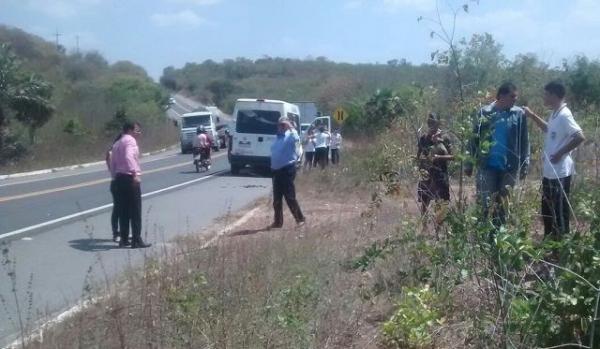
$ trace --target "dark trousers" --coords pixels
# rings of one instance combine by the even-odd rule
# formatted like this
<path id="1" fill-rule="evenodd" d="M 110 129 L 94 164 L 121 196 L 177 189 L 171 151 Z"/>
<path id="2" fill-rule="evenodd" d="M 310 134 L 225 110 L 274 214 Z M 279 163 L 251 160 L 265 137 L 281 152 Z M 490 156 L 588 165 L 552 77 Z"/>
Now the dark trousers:
<path id="1" fill-rule="evenodd" d="M 116 191 L 116 182 L 113 178 L 110 183 L 110 190 L 113 200 L 113 206 L 111 216 L 111 225 L 113 236 L 114 237 L 119 236 L 119 217 L 118 213 L 119 211 L 119 207 L 117 206 Z"/>
<path id="2" fill-rule="evenodd" d="M 331 161 L 334 165 L 339 163 L 339 149 L 331 149 Z"/>
<path id="3" fill-rule="evenodd" d="M 136 243 L 141 241 L 141 212 L 142 208 L 141 195 L 141 188 L 139 183 L 134 182 L 132 175 L 117 174 L 115 180 L 116 198 L 117 206 L 119 209 L 118 213 L 121 232 L 121 241 L 128 241 L 130 225 L 131 223 L 132 235 L 132 242 Z"/>
<path id="4" fill-rule="evenodd" d="M 541 212 L 543 220 L 545 236 L 561 237 L 561 235 L 569 233 L 569 228 L 570 208 L 568 198 L 570 192 L 571 176 L 558 179 L 553 179 L 543 178 L 542 185 L 542 199 Z"/>
<path id="5" fill-rule="evenodd" d="M 492 169 L 480 168 L 478 172 L 476 185 L 477 187 L 478 198 L 482 207 L 483 213 L 486 218 L 492 213 L 492 223 L 498 228 L 506 223 L 506 208 L 508 197 L 510 192 L 506 187 L 514 187 L 518 176 L 516 172 L 497 171 Z"/>
<path id="6" fill-rule="evenodd" d="M 326 168 L 324 167 L 327 165 L 328 159 L 328 148 L 324 147 L 320 147 L 315 149 L 315 165 L 319 164 L 318 165 L 322 168 Z"/>
<path id="7" fill-rule="evenodd" d="M 284 197 L 289 208 L 297 223 L 305 220 L 298 203 L 296 199 L 295 187 L 294 182 L 296 174 L 296 169 L 294 165 L 289 165 L 280 169 L 272 171 L 273 193 L 274 221 L 274 225 L 280 226 L 283 225 L 283 209 L 282 202 Z"/>

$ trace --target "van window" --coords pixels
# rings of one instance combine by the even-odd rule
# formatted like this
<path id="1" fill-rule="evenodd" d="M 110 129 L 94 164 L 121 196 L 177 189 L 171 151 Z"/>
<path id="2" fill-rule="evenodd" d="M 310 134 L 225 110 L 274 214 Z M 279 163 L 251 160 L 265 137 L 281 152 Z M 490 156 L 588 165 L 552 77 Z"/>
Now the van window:
<path id="1" fill-rule="evenodd" d="M 241 133 L 266 134 L 277 134 L 277 122 L 281 115 L 279 111 L 257 110 L 238 110 L 236 128 L 236 132 Z"/>
<path id="2" fill-rule="evenodd" d="M 210 127 L 211 125 L 210 115 L 200 115 L 196 116 L 182 117 L 182 128 L 189 128 L 201 126 L 201 125 Z"/>

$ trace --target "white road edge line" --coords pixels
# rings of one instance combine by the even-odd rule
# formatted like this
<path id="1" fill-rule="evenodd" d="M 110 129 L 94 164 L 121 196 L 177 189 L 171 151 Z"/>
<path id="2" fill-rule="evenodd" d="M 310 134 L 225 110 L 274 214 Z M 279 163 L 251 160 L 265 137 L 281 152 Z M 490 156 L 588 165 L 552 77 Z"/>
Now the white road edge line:
<path id="1" fill-rule="evenodd" d="M 28 172 L 14 173 L 6 175 L 0 175 L 0 182 L 9 179 L 15 179 L 53 173 L 83 169 L 104 164 L 104 161 L 96 161 L 94 162 L 90 162 L 83 164 L 70 165 L 59 167 L 49 168 L 44 170 L 40 170 Z M 143 153 L 142 156 L 143 157 L 155 155 L 167 152 L 172 147 L 176 145 L 172 145 L 172 146 L 154 151 Z M 173 155 L 169 155 L 163 158 L 153 159 L 146 162 L 150 162 L 160 160 L 171 156 Z M 69 176 L 78 174 L 70 174 Z M 19 182 L 22 183 L 27 183 L 25 182 Z"/>
<path id="2" fill-rule="evenodd" d="M 18 235 L 51 225 L 83 216 L 98 212 L 113 206 L 113 204 L 111 203 L 69 215 L 52 220 L 19 229 L 8 233 L 0 234 L 0 240 L 10 237 Z M 207 176 L 181 183 L 151 192 L 142 194 L 142 198 L 153 196 L 161 193 L 175 189 L 211 178 L 219 174 L 226 172 L 226 170 L 221 170 Z"/>
<path id="3" fill-rule="evenodd" d="M 90 300 L 86 300 L 60 313 L 52 319 L 47 321 L 41 325 L 29 335 L 27 337 L 27 342 L 37 337 L 43 341 L 44 332 L 53 326 L 61 323 L 76 314 L 82 311 L 106 297 L 107 296 L 101 296 L 99 297 L 95 297 Z M 216 241 L 226 233 L 248 221 L 261 207 L 260 206 L 254 208 L 246 213 L 236 221 L 231 224 L 220 231 L 211 239 L 201 246 L 202 249 L 206 248 Z M 21 339 L 17 339 L 10 344 L 6 349 L 17 348 L 21 345 L 22 341 Z"/>

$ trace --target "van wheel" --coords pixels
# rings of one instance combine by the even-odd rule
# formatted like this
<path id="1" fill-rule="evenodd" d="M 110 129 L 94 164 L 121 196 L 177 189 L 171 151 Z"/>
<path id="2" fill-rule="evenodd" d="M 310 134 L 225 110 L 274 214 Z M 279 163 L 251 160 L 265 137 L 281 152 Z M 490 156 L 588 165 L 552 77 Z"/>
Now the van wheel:
<path id="1" fill-rule="evenodd" d="M 238 175 L 240 171 L 241 167 L 240 165 L 236 165 L 232 164 L 231 166 L 231 170 L 230 170 L 232 175 Z"/>

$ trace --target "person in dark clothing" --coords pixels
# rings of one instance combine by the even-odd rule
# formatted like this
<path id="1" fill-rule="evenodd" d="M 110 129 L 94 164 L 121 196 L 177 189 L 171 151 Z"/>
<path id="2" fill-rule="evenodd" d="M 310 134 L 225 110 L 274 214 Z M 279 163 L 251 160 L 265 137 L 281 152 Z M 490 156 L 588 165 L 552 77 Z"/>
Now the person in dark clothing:
<path id="1" fill-rule="evenodd" d="M 446 205 L 450 200 L 449 180 L 448 169 L 448 162 L 454 159 L 452 152 L 450 139 L 444 134 L 440 128 L 440 121 L 438 117 L 435 113 L 430 113 L 427 121 L 428 127 L 428 132 L 419 138 L 417 156 L 421 179 L 418 184 L 418 199 L 421 204 L 421 214 L 424 216 L 429 209 L 430 203 L 434 200 L 440 207 L 436 208 L 435 216 L 436 232 L 444 217 L 442 205 Z"/>
<path id="2" fill-rule="evenodd" d="M 113 240 L 114 242 L 118 242 L 120 237 L 119 226 L 119 214 L 118 216 L 119 209 L 116 198 L 115 174 L 111 166 L 111 159 L 112 147 L 116 142 L 120 140 L 122 134 L 119 134 L 115 139 L 110 147 L 107 151 L 105 155 L 105 161 L 108 169 L 111 175 L 110 190 L 111 195 L 113 200 L 113 204 L 111 216 L 111 224 Z"/>
<path id="3" fill-rule="evenodd" d="M 300 143 L 300 138 L 287 117 L 283 116 L 278 120 L 278 133 L 275 141 L 271 147 L 271 169 L 272 169 L 274 220 L 270 228 L 281 228 L 283 225 L 283 197 L 286 201 L 299 227 L 305 223 L 305 218 L 297 201 L 296 196 L 294 182 L 296 174 L 296 164 L 298 160 L 298 153 L 297 149 Z"/>

